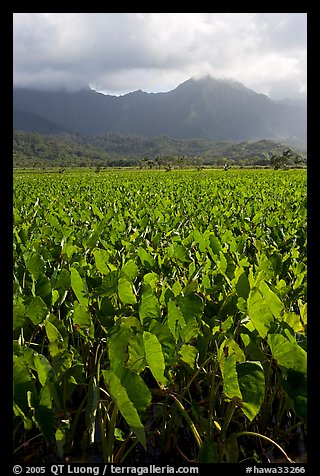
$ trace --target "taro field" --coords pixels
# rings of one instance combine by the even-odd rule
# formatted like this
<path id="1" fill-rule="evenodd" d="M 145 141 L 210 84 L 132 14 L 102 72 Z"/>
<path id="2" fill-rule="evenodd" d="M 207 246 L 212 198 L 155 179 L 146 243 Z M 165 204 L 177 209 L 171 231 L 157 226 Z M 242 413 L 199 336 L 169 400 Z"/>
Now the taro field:
<path id="1" fill-rule="evenodd" d="M 15 461 L 59 462 L 156 463 L 191 463 L 296 462 L 306 453 L 307 433 L 306 423 L 307 289 L 306 225 L 307 221 L 306 172 L 302 170 L 231 170 L 173 171 L 73 171 L 62 173 L 14 172 L 13 279 L 14 316 L 13 321 L 13 440 Z"/>

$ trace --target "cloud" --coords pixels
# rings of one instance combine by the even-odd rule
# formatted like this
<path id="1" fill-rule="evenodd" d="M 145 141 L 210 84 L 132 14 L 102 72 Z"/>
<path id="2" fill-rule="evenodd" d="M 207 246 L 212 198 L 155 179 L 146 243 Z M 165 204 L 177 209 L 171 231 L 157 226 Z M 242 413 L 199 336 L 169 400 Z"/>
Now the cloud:
<path id="1" fill-rule="evenodd" d="M 225 77 L 232 78 L 259 92 L 281 96 L 300 95 L 306 91 L 306 13 L 15 13 L 13 47 L 14 85 L 38 88 L 64 88 L 74 90 L 90 86 L 110 94 L 122 94 L 138 89 L 150 92 L 166 91 L 174 88 L 189 77 L 210 74 L 215 77 Z"/>

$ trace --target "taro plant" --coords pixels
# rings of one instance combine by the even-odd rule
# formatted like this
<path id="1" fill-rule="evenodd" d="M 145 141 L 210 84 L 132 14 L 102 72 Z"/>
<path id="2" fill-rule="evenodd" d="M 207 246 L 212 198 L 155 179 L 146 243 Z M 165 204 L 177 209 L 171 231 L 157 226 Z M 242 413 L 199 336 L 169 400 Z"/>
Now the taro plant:
<path id="1" fill-rule="evenodd" d="M 102 461 L 115 463 L 157 460 L 172 462 L 240 462 L 249 458 L 266 462 L 271 448 L 289 461 L 288 443 L 306 430 L 306 402 L 307 310 L 306 287 L 306 218 L 305 171 L 295 170 L 282 175 L 270 170 L 258 171 L 215 170 L 195 175 L 185 171 L 159 172 L 134 171 L 97 174 L 90 172 L 60 174 L 16 175 L 14 185 L 14 448 L 15 459 L 22 461 L 33 450 L 44 460 L 53 455 L 63 461 L 81 453 L 88 461 L 92 452 Z"/>

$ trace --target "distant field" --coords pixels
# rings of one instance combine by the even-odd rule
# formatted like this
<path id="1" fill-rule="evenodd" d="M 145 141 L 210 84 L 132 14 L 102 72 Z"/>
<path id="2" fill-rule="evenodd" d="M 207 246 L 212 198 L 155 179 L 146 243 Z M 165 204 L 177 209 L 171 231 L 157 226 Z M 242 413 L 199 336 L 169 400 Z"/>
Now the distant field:
<path id="1" fill-rule="evenodd" d="M 306 170 L 174 170 L 169 172 L 132 169 L 95 172 L 72 170 L 64 173 L 20 171 L 14 172 L 14 454 L 17 462 L 25 462 L 31 457 L 38 462 L 73 461 L 80 455 L 86 461 L 140 463 L 160 462 L 182 464 L 193 462 L 269 462 L 281 457 L 288 461 L 300 458 L 305 450 L 307 325 Z"/>

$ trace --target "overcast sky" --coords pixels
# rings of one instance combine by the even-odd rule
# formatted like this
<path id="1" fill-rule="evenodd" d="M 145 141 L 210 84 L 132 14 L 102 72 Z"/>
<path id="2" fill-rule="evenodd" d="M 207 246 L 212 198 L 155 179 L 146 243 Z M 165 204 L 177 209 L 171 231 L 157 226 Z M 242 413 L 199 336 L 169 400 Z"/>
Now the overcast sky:
<path id="1" fill-rule="evenodd" d="M 216 78 L 233 79 L 258 92 L 266 94 L 274 99 L 302 97 L 306 95 L 307 83 L 307 13 L 13 13 L 13 45 L 14 85 L 31 88 L 54 89 L 63 87 L 73 91 L 87 86 L 111 94 L 122 94 L 139 89 L 148 92 L 170 91 L 189 78 L 209 74 Z"/>

